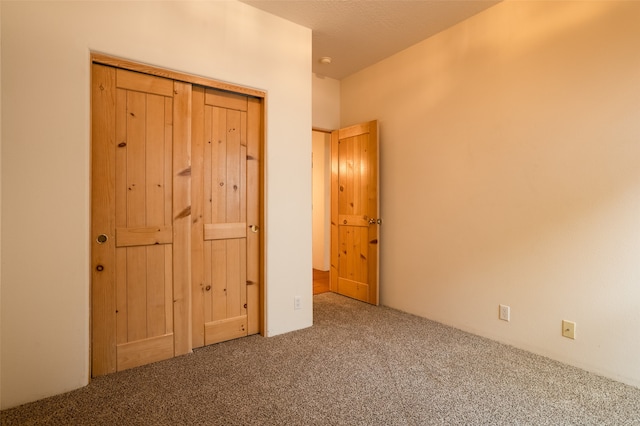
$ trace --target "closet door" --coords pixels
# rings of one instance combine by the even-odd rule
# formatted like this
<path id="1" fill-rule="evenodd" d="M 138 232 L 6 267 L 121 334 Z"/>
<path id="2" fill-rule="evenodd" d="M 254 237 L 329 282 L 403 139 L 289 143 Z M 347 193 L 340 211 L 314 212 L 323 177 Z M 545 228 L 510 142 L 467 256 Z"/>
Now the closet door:
<path id="1" fill-rule="evenodd" d="M 92 375 L 97 376 L 188 353 L 192 348 L 260 332 L 261 297 L 260 248 L 261 147 L 263 111 L 261 92 L 254 97 L 194 85 L 204 79 L 149 68 L 138 64 L 97 55 L 103 64 L 92 63 L 91 258 L 91 341 Z M 121 66 L 142 72 L 125 70 Z"/>
<path id="2" fill-rule="evenodd" d="M 92 69 L 92 345 L 92 375 L 96 376 L 172 357 L 190 350 L 188 319 L 188 289 L 190 245 L 188 209 L 190 200 L 188 155 L 191 85 L 159 77 L 93 64 Z"/>
<path id="3" fill-rule="evenodd" d="M 259 135 L 260 127 L 260 103 L 251 97 L 218 90 L 196 87 L 193 92 L 192 197 L 192 246 L 193 346 L 197 347 L 258 333 L 258 243 L 259 239 L 258 194 Z"/>

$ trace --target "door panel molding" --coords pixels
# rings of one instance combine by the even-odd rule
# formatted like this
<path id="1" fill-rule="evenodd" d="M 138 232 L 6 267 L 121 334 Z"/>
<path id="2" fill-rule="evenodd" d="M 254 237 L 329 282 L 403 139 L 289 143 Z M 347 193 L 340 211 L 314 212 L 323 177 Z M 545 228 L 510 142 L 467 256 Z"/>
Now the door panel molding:
<path id="1" fill-rule="evenodd" d="M 168 359 L 174 356 L 174 337 L 173 333 L 163 335 L 130 343 L 121 344 L 117 346 L 117 362 L 119 371 L 163 360 Z"/>
<path id="2" fill-rule="evenodd" d="M 122 228 L 116 228 L 116 247 L 125 247 L 143 245 L 171 244 L 173 241 L 173 230 L 172 226 L 163 226 L 159 227 Z"/>
<path id="3" fill-rule="evenodd" d="M 209 322 L 204 325 L 205 335 L 205 345 L 213 344 L 237 338 L 246 336 L 248 331 L 247 320 L 247 315 L 240 316 Z"/>
<path id="4" fill-rule="evenodd" d="M 173 151 L 173 208 L 172 212 L 173 224 L 173 277 L 174 327 L 175 356 L 192 352 L 191 317 L 191 262 L 192 258 L 191 245 L 191 123 L 192 85 L 188 83 L 174 81 L 173 132 L 174 136 Z"/>
<path id="5" fill-rule="evenodd" d="M 204 240 L 234 239 L 235 238 L 246 238 L 247 234 L 247 226 L 246 222 L 241 222 L 239 223 L 232 223 L 210 224 L 204 224 Z"/>
<path id="6" fill-rule="evenodd" d="M 151 93 L 168 97 L 173 97 L 173 83 L 172 79 L 157 77 L 146 74 L 130 71 L 118 68 L 116 70 L 116 87 L 126 89 L 138 91 L 142 91 L 146 93 Z"/>

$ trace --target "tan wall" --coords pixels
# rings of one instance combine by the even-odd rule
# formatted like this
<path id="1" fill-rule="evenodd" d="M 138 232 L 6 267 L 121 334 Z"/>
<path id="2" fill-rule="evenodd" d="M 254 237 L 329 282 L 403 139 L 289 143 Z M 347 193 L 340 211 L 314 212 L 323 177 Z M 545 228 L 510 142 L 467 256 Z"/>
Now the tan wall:
<path id="1" fill-rule="evenodd" d="M 313 268 L 328 271 L 330 267 L 330 154 L 329 148 L 330 137 L 327 133 L 313 132 L 313 226 Z M 313 128 L 328 131 L 335 130 L 340 127 L 340 81 L 312 73 L 312 122 Z"/>
<path id="2" fill-rule="evenodd" d="M 340 81 L 312 73 L 312 120 L 313 128 L 330 131 L 340 128 Z"/>
<path id="3" fill-rule="evenodd" d="M 133 2 L 43 2 L 2 2 L 2 204 L 1 373 L 2 407 L 4 408 L 87 385 L 89 368 L 89 164 L 90 106 L 89 56 L 91 50 L 267 91 L 266 205 L 267 293 L 267 333 L 273 335 L 312 325 L 311 246 L 311 79 L 311 31 L 235 1 Z M 294 311 L 294 296 L 302 297 L 302 309 Z"/>
<path id="4" fill-rule="evenodd" d="M 342 81 L 341 125 L 379 118 L 381 131 L 382 230 L 381 303 L 526 349 L 635 385 L 640 385 L 640 306 L 640 54 L 640 2 L 533 2 L 507 1 Z M 561 337 L 561 320 L 577 321 L 577 340 Z M 498 321 L 498 304 L 511 305 L 511 322 Z"/>
<path id="5" fill-rule="evenodd" d="M 313 173 L 313 247 L 312 251 L 313 257 L 312 262 L 313 268 L 323 271 L 328 271 L 330 268 L 330 143 L 331 137 L 329 133 L 314 131 L 312 135 L 312 141 L 313 163 L 312 167 Z"/>

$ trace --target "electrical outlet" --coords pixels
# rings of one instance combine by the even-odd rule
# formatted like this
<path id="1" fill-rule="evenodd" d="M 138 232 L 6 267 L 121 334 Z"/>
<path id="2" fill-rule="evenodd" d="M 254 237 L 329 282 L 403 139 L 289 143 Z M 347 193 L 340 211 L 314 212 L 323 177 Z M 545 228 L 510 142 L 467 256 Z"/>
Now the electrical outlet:
<path id="1" fill-rule="evenodd" d="M 294 299 L 294 310 L 300 310 L 301 308 L 301 297 L 299 296 L 295 296 Z"/>
<path id="2" fill-rule="evenodd" d="M 510 307 L 506 305 L 499 305 L 499 319 L 502 320 L 506 321 L 510 321 Z"/>
<path id="3" fill-rule="evenodd" d="M 575 339 L 575 335 L 576 323 L 571 321 L 563 320 L 562 323 L 562 334 L 563 336 L 571 339 Z"/>

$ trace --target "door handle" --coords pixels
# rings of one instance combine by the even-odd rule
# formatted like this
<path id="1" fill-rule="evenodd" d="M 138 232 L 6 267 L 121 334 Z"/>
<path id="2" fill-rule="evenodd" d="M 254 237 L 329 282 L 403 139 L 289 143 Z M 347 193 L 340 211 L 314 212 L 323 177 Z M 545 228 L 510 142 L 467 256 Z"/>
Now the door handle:
<path id="1" fill-rule="evenodd" d="M 372 225 L 376 224 L 381 225 L 382 223 L 382 219 L 380 218 L 376 219 L 372 218 L 370 218 L 368 223 L 370 224 L 368 225 Z"/>
<path id="2" fill-rule="evenodd" d="M 249 225 L 249 228 L 252 232 L 257 233 L 259 231 L 259 227 L 256 225 Z"/>

